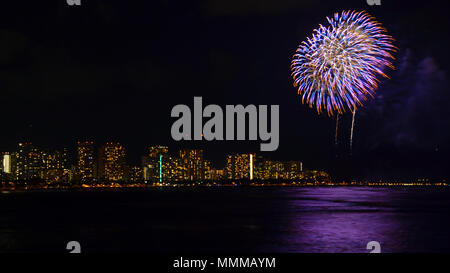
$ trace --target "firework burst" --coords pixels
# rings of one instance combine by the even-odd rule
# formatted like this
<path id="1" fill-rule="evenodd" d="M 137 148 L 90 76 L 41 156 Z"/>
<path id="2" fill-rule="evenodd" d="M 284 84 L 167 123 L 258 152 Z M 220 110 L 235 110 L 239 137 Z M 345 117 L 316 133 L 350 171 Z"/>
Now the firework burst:
<path id="1" fill-rule="evenodd" d="M 316 108 L 319 114 L 326 111 L 330 115 L 337 113 L 342 114 L 348 111 L 354 112 L 369 96 L 373 96 L 381 77 L 389 78 L 383 71 L 387 67 L 394 69 L 391 61 L 395 59 L 392 54 L 397 49 L 392 43 L 393 39 L 375 18 L 364 12 L 345 11 L 340 14 L 336 12 L 332 18 L 327 18 L 329 24 L 326 28 L 320 24 L 311 37 L 301 43 L 293 57 L 291 67 L 294 84 L 302 98 L 302 103 Z"/>

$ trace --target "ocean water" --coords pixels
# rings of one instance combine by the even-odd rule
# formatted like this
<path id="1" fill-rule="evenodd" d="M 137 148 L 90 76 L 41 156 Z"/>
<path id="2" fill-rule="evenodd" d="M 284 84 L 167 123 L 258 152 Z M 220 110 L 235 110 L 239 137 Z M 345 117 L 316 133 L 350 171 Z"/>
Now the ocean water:
<path id="1" fill-rule="evenodd" d="M 346 252 L 367 253 L 366 245 L 370 241 L 380 242 L 382 252 L 450 252 L 450 188 L 418 188 L 316 187 L 307 188 L 284 187 L 227 187 L 167 188 L 132 189 L 6 192 L 0 194 L 0 252 L 68 252 L 65 245 L 70 241 L 79 241 L 82 252 L 100 252 L 225 253 L 313 253 Z"/>

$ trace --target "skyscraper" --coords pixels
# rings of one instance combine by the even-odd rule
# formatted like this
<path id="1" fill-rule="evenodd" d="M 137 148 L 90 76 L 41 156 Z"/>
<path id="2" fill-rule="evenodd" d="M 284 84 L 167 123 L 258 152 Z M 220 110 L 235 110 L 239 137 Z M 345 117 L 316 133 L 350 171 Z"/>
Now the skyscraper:
<path id="1" fill-rule="evenodd" d="M 66 175 L 67 173 L 68 150 L 65 147 L 63 150 L 49 151 L 42 151 L 43 171 L 43 177 L 45 181 L 50 182 L 60 182 L 68 179 Z"/>
<path id="2" fill-rule="evenodd" d="M 159 158 L 160 155 L 167 156 L 168 152 L 168 147 L 166 146 L 156 145 L 158 146 L 153 146 L 149 148 L 149 157 L 154 158 Z"/>
<path id="3" fill-rule="evenodd" d="M 54 153 L 54 155 L 55 165 L 58 170 L 67 170 L 69 166 L 68 165 L 68 156 L 69 152 L 68 148 L 64 148 L 61 150 L 56 150 Z"/>
<path id="4" fill-rule="evenodd" d="M 259 179 L 264 180 L 271 180 L 282 179 L 284 175 L 284 164 L 281 162 L 269 160 L 265 160 L 260 164 L 258 166 L 259 170 L 258 168 Z"/>
<path id="5" fill-rule="evenodd" d="M 164 174 L 167 173 L 164 169 L 168 166 L 169 159 L 168 154 L 168 147 L 164 146 L 156 145 L 158 146 L 153 146 L 149 148 L 149 152 L 148 156 L 143 157 L 143 161 L 144 173 L 145 180 L 155 182 L 161 182 L 165 179 Z"/>
<path id="6" fill-rule="evenodd" d="M 185 170 L 183 165 L 181 159 L 174 157 L 165 157 L 163 163 L 162 167 L 163 175 L 163 180 L 166 181 L 178 181 L 183 180 L 183 175 L 185 172 Z"/>
<path id="7" fill-rule="evenodd" d="M 302 171 L 303 166 L 301 161 L 279 161 L 265 160 L 261 157 L 255 155 L 253 165 L 255 178 L 259 180 L 273 180 L 282 179 L 289 180 L 298 179 L 302 177 Z"/>
<path id="8" fill-rule="evenodd" d="M 228 179 L 250 179 L 250 175 L 251 167 L 250 169 L 251 158 L 251 154 L 232 154 L 227 156 L 226 169 L 226 171 Z"/>
<path id="9" fill-rule="evenodd" d="M 11 155 L 8 153 L 4 153 L 2 156 L 2 171 L 7 174 L 10 174 L 12 171 L 12 162 Z"/>
<path id="10" fill-rule="evenodd" d="M 284 177 L 282 178 L 287 179 L 297 179 L 301 178 L 302 166 L 302 162 L 298 161 L 288 161 L 286 162 L 285 163 L 285 168 L 284 168 L 286 173 Z"/>
<path id="11" fill-rule="evenodd" d="M 225 171 L 223 169 L 219 169 L 211 168 L 211 170 L 209 172 L 209 176 L 206 178 L 209 180 L 217 181 L 224 180 L 226 178 L 225 175 Z"/>
<path id="12" fill-rule="evenodd" d="M 33 146 L 31 142 L 27 142 L 23 143 L 18 143 L 18 150 L 16 154 L 16 165 L 15 176 L 16 180 L 30 180 L 34 179 L 43 178 L 44 164 L 43 157 L 43 153 L 39 150 Z"/>
<path id="13" fill-rule="evenodd" d="M 197 181 L 205 179 L 205 164 L 203 158 L 203 150 L 199 149 L 186 149 L 184 150 L 180 150 L 180 159 L 183 166 L 184 172 L 183 176 L 184 180 Z"/>
<path id="14" fill-rule="evenodd" d="M 78 156 L 77 161 L 77 173 L 79 177 L 82 181 L 91 180 L 94 176 L 95 168 L 94 149 L 94 145 L 92 141 L 88 141 L 84 142 L 78 142 L 77 153 Z M 60 162 L 62 164 L 64 163 Z"/>
<path id="15" fill-rule="evenodd" d="M 100 148 L 99 155 L 99 172 L 103 179 L 110 181 L 120 181 L 125 179 L 126 163 L 126 154 L 125 149 L 120 143 L 108 142 L 104 146 Z"/>
<path id="16" fill-rule="evenodd" d="M 208 160 L 204 159 L 203 162 L 203 179 L 209 180 L 211 175 L 211 162 Z"/>

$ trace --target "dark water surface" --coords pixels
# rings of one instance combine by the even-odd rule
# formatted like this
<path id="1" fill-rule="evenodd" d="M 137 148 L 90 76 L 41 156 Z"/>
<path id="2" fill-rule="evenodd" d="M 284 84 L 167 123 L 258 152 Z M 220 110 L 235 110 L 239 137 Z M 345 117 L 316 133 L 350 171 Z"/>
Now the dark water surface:
<path id="1" fill-rule="evenodd" d="M 83 252 L 212 252 L 217 253 L 264 252 L 367 252 L 366 245 L 369 241 L 380 241 L 382 252 L 450 252 L 450 190 L 445 188 L 374 188 L 352 187 L 330 188 L 282 188 L 268 187 L 260 188 L 158 188 L 122 190 L 52 191 L 0 193 L 0 252 L 66 252 L 67 241 L 79 241 Z"/>

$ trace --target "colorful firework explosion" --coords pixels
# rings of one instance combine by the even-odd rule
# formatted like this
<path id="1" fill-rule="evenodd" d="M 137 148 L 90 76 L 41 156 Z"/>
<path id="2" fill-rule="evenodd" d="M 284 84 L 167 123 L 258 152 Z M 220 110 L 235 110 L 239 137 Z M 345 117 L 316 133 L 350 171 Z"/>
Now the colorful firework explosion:
<path id="1" fill-rule="evenodd" d="M 319 114 L 325 111 L 330 115 L 337 113 L 342 114 L 348 110 L 355 111 L 368 97 L 373 95 L 378 86 L 380 76 L 389 78 L 383 71 L 384 67 L 394 68 L 391 62 L 394 58 L 392 54 L 397 49 L 392 43 L 394 39 L 385 33 L 387 32 L 376 19 L 365 12 L 344 11 L 340 15 L 336 12 L 333 18 L 327 18 L 329 26 L 325 27 L 321 25 L 314 32 L 312 37 L 302 42 L 293 57 L 291 67 L 294 86 L 298 88 L 298 92 L 302 97 L 302 103 L 307 104 L 312 108 L 315 106 Z"/>

